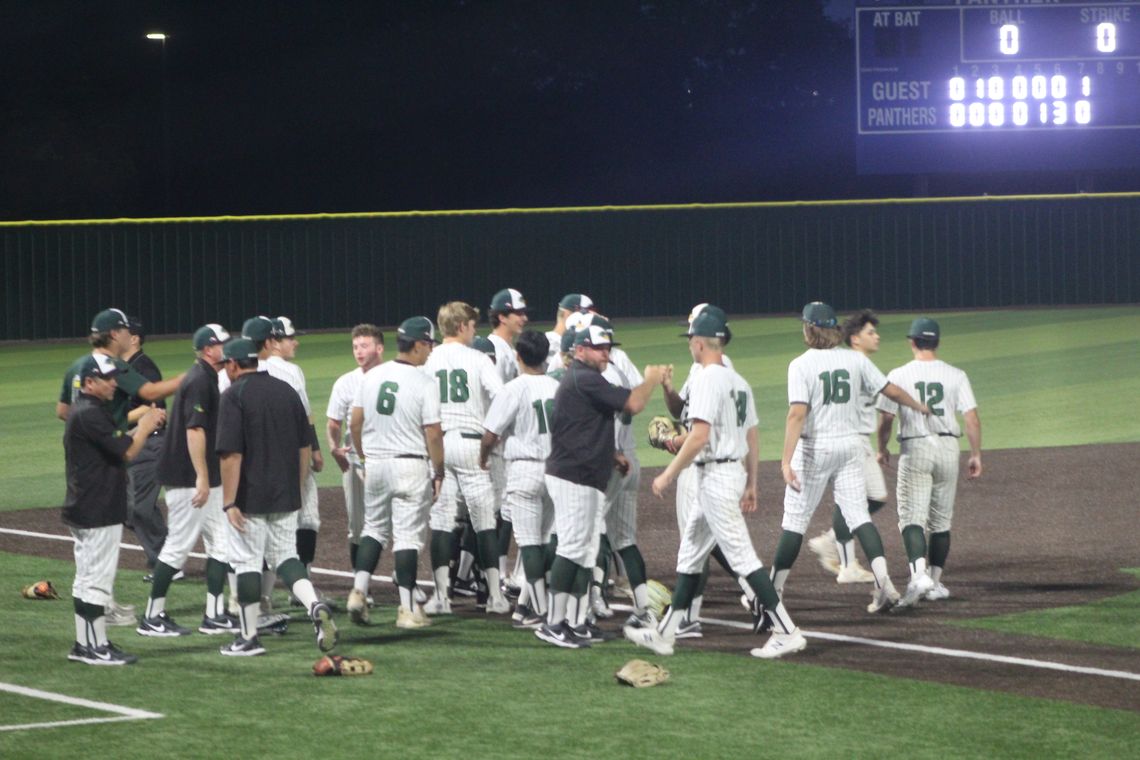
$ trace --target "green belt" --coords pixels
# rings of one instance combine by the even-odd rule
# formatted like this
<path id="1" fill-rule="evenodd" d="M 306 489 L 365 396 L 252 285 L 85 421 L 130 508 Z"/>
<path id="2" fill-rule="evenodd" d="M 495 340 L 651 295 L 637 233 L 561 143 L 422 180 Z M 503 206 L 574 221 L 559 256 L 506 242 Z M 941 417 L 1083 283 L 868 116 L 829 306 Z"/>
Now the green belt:
<path id="1" fill-rule="evenodd" d="M 460 435 L 461 437 L 466 439 L 481 440 L 482 436 L 481 434 L 475 433 L 461 432 Z"/>

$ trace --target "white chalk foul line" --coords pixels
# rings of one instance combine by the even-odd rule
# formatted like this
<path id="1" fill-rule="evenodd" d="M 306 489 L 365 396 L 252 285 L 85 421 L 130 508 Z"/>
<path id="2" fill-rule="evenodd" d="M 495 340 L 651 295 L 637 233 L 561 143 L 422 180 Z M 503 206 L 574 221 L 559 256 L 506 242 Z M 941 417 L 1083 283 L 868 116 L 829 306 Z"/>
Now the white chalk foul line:
<path id="1" fill-rule="evenodd" d="M 11 693 L 32 698 L 62 703 L 68 705 L 106 712 L 113 713 L 115 717 L 87 718 L 70 720 L 14 725 L 0 725 L 0 731 L 9 731 L 115 722 L 133 720 L 158 719 L 163 718 L 161 714 L 109 703 L 99 702 L 31 688 L 0 682 L 0 691 Z"/>
<path id="2" fill-rule="evenodd" d="M 853 643 L 882 648 L 917 652 L 948 657 L 978 660 L 1072 673 L 1140 681 L 1140 674 L 1131 672 L 1070 665 L 1048 661 L 946 648 L 887 641 L 860 637 L 802 630 L 805 637 L 847 643 Z M 0 528 L 0 533 L 55 540 L 74 541 L 70 536 L 25 531 L 16 529 Z M 700 622 L 751 631 L 751 625 L 744 622 L 702 617 Z M 318 568 L 310 568 L 310 574 L 350 578 L 354 575 L 346 571 L 327 570 Z M 628 605 L 614 604 L 613 609 L 623 611 L 633 611 Z M 131 550 L 142 551 L 140 546 L 123 543 L 121 547 Z M 372 576 L 380 580 L 389 582 L 393 579 L 386 576 Z M 191 556 L 204 559 L 204 554 L 192 552 Z M 435 585 L 421 580 L 420 585 L 431 586 Z"/>

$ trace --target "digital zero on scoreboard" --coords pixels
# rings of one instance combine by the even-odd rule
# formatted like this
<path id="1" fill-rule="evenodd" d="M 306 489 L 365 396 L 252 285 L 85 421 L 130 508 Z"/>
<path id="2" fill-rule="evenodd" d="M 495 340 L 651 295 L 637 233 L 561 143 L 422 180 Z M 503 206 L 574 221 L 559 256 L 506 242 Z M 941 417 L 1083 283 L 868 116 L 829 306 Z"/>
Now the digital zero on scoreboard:
<path id="1" fill-rule="evenodd" d="M 876 2 L 860 0 L 855 8 L 859 171 L 901 173 L 1012 170 L 1090 170 L 1140 166 L 1140 0 L 1095 3 L 1060 0 L 974 0 L 911 2 Z"/>

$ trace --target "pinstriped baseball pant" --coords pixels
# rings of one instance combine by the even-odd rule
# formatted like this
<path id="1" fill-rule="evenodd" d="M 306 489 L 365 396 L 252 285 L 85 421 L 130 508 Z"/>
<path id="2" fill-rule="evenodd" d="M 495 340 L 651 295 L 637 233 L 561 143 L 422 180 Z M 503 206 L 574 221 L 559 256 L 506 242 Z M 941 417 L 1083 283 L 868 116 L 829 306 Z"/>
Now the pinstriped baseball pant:
<path id="1" fill-rule="evenodd" d="M 414 458 L 385 458 L 368 459 L 365 472 L 365 506 L 363 535 L 387 546 L 391 538 L 392 551 L 421 550 L 431 504 L 431 483 L 429 465 L 425 460 Z"/>
<path id="2" fill-rule="evenodd" d="M 494 489 L 489 473 L 479 467 L 479 440 L 463 437 L 457 429 L 446 433 L 444 437 L 445 477 L 440 497 L 431 509 L 430 522 L 432 530 L 451 531 L 460 515 L 459 500 L 464 502 L 470 515 L 473 528 L 477 532 L 496 529 Z"/>
<path id="3" fill-rule="evenodd" d="M 900 530 L 907 525 L 920 525 L 933 533 L 950 531 L 959 472 L 960 453 L 958 438 L 949 436 L 928 436 L 901 441 L 897 483 L 897 504 Z"/>
<path id="4" fill-rule="evenodd" d="M 301 508 L 298 514 L 297 525 L 298 529 L 320 531 L 319 497 L 315 474 L 310 469 L 302 490 L 302 501 Z"/>
<path id="5" fill-rule="evenodd" d="M 706 559 L 714 547 L 719 545 L 734 572 L 745 577 L 763 566 L 755 552 L 739 503 L 747 481 L 747 475 L 740 462 L 708 463 L 702 467 L 693 467 L 696 471 L 698 498 L 687 516 L 687 521 L 682 531 L 677 563 L 677 573 L 700 574 L 703 570 Z"/>
<path id="6" fill-rule="evenodd" d="M 575 483 L 547 474 L 544 479 L 554 506 L 556 532 L 558 536 L 557 554 L 581 567 L 592 567 L 596 560 L 600 544 L 600 534 L 598 530 L 598 513 L 604 508 L 605 492 L 590 486 Z"/>
<path id="7" fill-rule="evenodd" d="M 181 569 L 201 535 L 207 556 L 221 562 L 226 562 L 226 550 L 228 541 L 226 525 L 228 521 L 222 509 L 223 496 L 221 485 L 209 489 L 208 501 L 200 508 L 193 507 L 191 500 L 195 492 L 195 488 L 167 488 L 165 495 L 168 511 L 168 534 L 159 556 L 159 561 L 173 568 Z"/>
<path id="8" fill-rule="evenodd" d="M 623 477 L 619 471 L 615 469 L 612 474 L 605 494 L 604 513 L 604 531 L 614 552 L 636 544 L 637 516 L 637 494 L 641 468 L 639 460 L 633 452 L 624 452 L 630 463 L 629 472 Z"/>
<path id="9" fill-rule="evenodd" d="M 850 530 L 854 530 L 870 521 L 864 476 L 864 450 L 865 436 L 851 435 L 839 438 L 799 439 L 790 464 L 799 476 L 801 491 L 797 492 L 788 485 L 785 490 L 782 529 L 803 534 L 828 485 L 832 485 L 836 501 Z"/>
<path id="10" fill-rule="evenodd" d="M 506 465 L 506 486 L 503 512 L 509 505 L 516 542 L 519 547 L 541 545 L 549 535 L 554 519 L 554 508 L 547 490 L 544 476 L 545 462 L 534 460 L 507 460 Z"/>
<path id="11" fill-rule="evenodd" d="M 284 561 L 298 558 L 296 547 L 297 511 L 276 513 L 245 515 L 245 532 L 240 532 L 227 520 L 228 532 L 227 557 L 236 574 L 251 573 L 261 573 L 263 562 L 275 571 Z"/>
<path id="12" fill-rule="evenodd" d="M 69 528 L 74 540 L 74 554 L 76 569 L 72 589 L 72 596 L 93 605 L 108 605 L 113 598 L 113 587 L 119 556 L 123 524 L 92 528 Z"/>

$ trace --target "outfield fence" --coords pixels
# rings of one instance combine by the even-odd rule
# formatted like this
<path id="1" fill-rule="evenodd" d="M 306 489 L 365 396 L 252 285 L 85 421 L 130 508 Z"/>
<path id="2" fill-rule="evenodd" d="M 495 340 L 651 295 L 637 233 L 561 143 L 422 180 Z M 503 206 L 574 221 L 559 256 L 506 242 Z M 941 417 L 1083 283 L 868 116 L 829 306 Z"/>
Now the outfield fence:
<path id="1" fill-rule="evenodd" d="M 151 334 L 186 333 L 211 320 L 234 327 L 251 314 L 287 314 L 305 328 L 342 327 L 366 320 L 389 326 L 412 314 L 434 315 L 440 302 L 459 298 L 485 309 L 495 291 L 508 286 L 522 290 L 538 319 L 552 319 L 557 301 L 566 292 L 586 292 L 614 318 L 686 314 L 695 302 L 713 301 L 733 315 L 796 312 L 806 300 L 823 299 L 844 310 L 862 307 L 909 310 L 1140 302 L 1140 194 L 544 209 L 168 219 L 130 219 L 0 223 L 5 300 L 0 319 L 1 340 L 77 337 L 86 334 L 91 314 L 113 305 L 140 317 Z"/>

